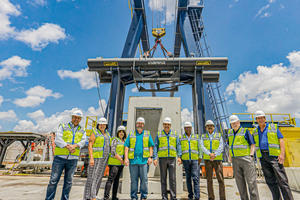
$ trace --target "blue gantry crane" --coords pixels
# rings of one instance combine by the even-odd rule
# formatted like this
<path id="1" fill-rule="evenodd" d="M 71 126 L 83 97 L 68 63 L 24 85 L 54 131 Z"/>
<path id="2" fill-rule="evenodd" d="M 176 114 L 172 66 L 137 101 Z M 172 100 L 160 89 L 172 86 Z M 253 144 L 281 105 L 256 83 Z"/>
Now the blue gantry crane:
<path id="1" fill-rule="evenodd" d="M 132 0 L 132 19 L 121 57 L 122 58 L 110 59 L 97 58 L 88 60 L 89 71 L 96 71 L 99 75 L 100 83 L 111 83 L 110 95 L 105 115 L 108 119 L 109 123 L 109 132 L 115 134 L 117 126 L 121 125 L 122 121 L 125 90 L 126 86 L 130 84 L 135 84 L 140 92 L 151 92 L 153 97 L 158 92 L 170 92 L 170 97 L 174 96 L 174 92 L 178 91 L 178 87 L 182 85 L 191 85 L 193 105 L 194 127 L 196 133 L 203 133 L 205 119 L 211 119 L 215 121 L 218 131 L 224 131 L 228 125 L 227 118 L 228 118 L 226 102 L 219 81 L 219 72 L 216 70 L 227 70 L 228 58 L 217 58 L 213 56 L 207 37 L 203 21 L 202 13 L 204 6 L 202 0 L 196 5 L 189 5 L 189 0 L 177 0 L 176 17 L 176 23 L 173 52 L 172 56 L 168 51 L 166 58 L 153 58 L 153 53 L 149 55 L 150 46 L 147 23 L 145 4 L 144 0 Z M 140 43 L 145 54 L 139 58 L 135 58 Z M 185 57 L 179 57 L 183 46 Z M 145 88 L 144 83 L 150 83 L 150 88 Z M 161 38 L 156 37 L 156 42 Z M 157 31 L 164 31 L 162 28 Z"/>

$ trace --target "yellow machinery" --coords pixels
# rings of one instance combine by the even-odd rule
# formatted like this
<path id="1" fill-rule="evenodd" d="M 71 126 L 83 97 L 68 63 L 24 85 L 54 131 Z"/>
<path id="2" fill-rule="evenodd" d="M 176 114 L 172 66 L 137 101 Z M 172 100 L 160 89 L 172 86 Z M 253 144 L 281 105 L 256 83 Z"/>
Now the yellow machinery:
<path id="1" fill-rule="evenodd" d="M 86 119 L 85 130 L 86 128 L 86 134 L 89 138 L 91 135 L 93 130 L 97 129 L 96 128 L 98 117 L 99 116 L 87 116 Z"/>
<path id="2" fill-rule="evenodd" d="M 285 159 L 284 166 L 287 167 L 300 167 L 300 127 L 297 127 L 296 124 L 295 118 L 292 118 L 290 114 L 286 113 L 266 113 L 267 122 L 272 123 L 278 124 L 279 129 L 283 135 L 284 136 L 285 148 Z M 248 117 L 248 119 L 246 120 L 240 120 L 242 126 L 248 128 L 252 133 L 255 123 L 257 126 L 257 124 L 254 117 L 254 113 L 234 113 L 232 114 L 240 116 L 242 115 Z"/>
<path id="3" fill-rule="evenodd" d="M 156 38 L 160 38 L 166 35 L 166 33 L 165 28 L 153 28 L 152 31 L 152 35 Z"/>

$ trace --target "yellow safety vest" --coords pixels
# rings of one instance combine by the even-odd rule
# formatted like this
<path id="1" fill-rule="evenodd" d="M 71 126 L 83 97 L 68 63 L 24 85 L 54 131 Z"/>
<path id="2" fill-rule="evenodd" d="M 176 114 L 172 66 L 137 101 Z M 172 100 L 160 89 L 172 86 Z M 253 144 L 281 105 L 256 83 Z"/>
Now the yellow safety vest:
<path id="1" fill-rule="evenodd" d="M 144 129 L 143 140 L 143 158 L 148 158 L 150 157 L 149 144 L 149 138 L 150 132 L 145 130 Z M 132 132 L 132 130 L 129 135 L 129 140 L 130 144 L 128 156 L 129 159 L 134 159 L 134 155 L 136 144 L 136 131 Z"/>
<path id="2" fill-rule="evenodd" d="M 240 127 L 240 128 L 234 137 L 234 130 L 232 129 L 230 129 L 228 134 L 229 146 L 229 150 L 231 157 L 236 157 L 249 156 L 251 151 L 249 144 L 245 138 L 245 134 L 247 130 L 247 128 L 244 128 Z"/>
<path id="3" fill-rule="evenodd" d="M 93 130 L 93 134 L 94 133 L 96 138 L 92 148 L 93 148 L 93 158 L 95 159 L 102 158 L 103 156 L 105 141 L 106 138 L 105 137 L 98 128 L 97 130 Z M 110 140 L 110 136 L 108 132 L 106 130 L 106 134 Z"/>
<path id="4" fill-rule="evenodd" d="M 277 134 L 277 128 L 278 128 L 277 124 L 272 124 L 272 123 L 268 125 L 268 130 L 267 134 L 268 142 L 269 155 L 272 156 L 276 156 L 276 157 L 280 155 L 281 151 L 279 143 L 279 140 Z M 259 158 L 262 157 L 261 151 L 259 145 L 259 141 L 258 128 L 255 128 L 253 131 L 253 136 L 256 143 L 256 154 Z"/>
<path id="5" fill-rule="evenodd" d="M 181 135 L 179 137 L 181 145 L 182 155 L 181 159 L 184 160 L 198 160 L 199 158 L 199 149 L 200 147 L 198 145 L 199 136 L 194 134 L 192 134 L 189 141 L 185 134 Z"/>
<path id="6" fill-rule="evenodd" d="M 121 140 L 120 138 L 114 137 L 112 141 L 115 139 L 117 140 L 116 152 L 123 160 L 124 156 L 124 148 L 125 148 L 124 144 Z M 122 165 L 120 161 L 116 158 L 110 154 L 108 161 L 108 165 Z"/>
<path id="7" fill-rule="evenodd" d="M 72 128 L 70 124 L 70 123 L 66 124 L 61 124 L 60 126 L 62 127 L 63 131 L 63 135 L 62 139 L 68 144 L 71 145 L 79 143 L 81 140 L 85 131 L 86 130 L 79 125 L 78 126 L 74 136 Z M 68 155 L 70 154 L 69 150 L 65 148 L 61 148 L 57 146 L 55 148 L 55 154 L 53 155 Z M 80 148 L 76 148 L 74 153 L 73 153 L 70 155 L 79 156 L 80 152 Z"/>
<path id="8" fill-rule="evenodd" d="M 203 143 L 206 149 L 210 151 L 210 153 L 215 153 L 219 147 L 220 143 L 220 138 L 222 137 L 221 133 L 214 133 L 212 140 L 210 140 L 208 133 L 204 134 L 202 136 Z M 221 155 L 215 156 L 217 157 L 213 160 L 223 160 L 223 153 L 219 154 Z M 210 160 L 210 156 L 204 153 L 203 155 L 203 159 L 206 160 Z"/>
<path id="9" fill-rule="evenodd" d="M 158 132 L 158 138 L 159 142 L 158 151 L 158 157 L 176 157 L 177 153 L 176 151 L 177 143 L 177 133 L 175 130 L 175 134 L 171 131 L 168 138 L 164 131 L 161 132 Z"/>

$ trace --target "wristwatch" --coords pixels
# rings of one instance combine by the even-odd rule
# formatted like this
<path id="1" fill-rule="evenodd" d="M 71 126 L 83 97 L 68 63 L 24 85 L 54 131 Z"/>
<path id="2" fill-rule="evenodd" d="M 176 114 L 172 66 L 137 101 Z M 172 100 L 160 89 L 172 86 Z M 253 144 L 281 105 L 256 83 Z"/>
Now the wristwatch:
<path id="1" fill-rule="evenodd" d="M 153 159 L 153 156 L 151 156 L 149 157 Z"/>
<path id="2" fill-rule="evenodd" d="M 255 155 L 251 155 L 249 156 L 253 158 L 254 156 Z"/>

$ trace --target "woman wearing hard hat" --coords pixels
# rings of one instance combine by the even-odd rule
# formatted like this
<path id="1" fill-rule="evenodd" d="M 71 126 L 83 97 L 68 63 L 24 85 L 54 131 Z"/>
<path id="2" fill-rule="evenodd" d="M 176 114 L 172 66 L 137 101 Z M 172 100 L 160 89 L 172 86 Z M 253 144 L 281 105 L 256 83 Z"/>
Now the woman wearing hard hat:
<path id="1" fill-rule="evenodd" d="M 119 183 L 119 179 L 124 167 L 124 148 L 125 150 L 124 142 L 126 139 L 126 134 L 125 127 L 123 126 L 119 126 L 117 130 L 117 132 L 116 137 L 114 137 L 111 143 L 111 154 L 108 160 L 109 170 L 109 174 L 105 187 L 104 196 L 104 200 L 108 200 L 109 199 L 109 195 L 112 183 L 113 183 L 112 200 L 118 200 L 117 195 L 118 187 Z"/>
<path id="2" fill-rule="evenodd" d="M 84 199 L 87 199 L 96 200 L 96 198 L 104 173 L 108 160 L 110 152 L 110 138 L 111 140 L 109 133 L 106 131 L 107 127 L 107 120 L 103 117 L 98 120 L 97 129 L 92 131 L 93 132 L 89 140 L 89 144 L 88 147 L 90 160 L 89 163 L 88 173 L 84 194 Z"/>

